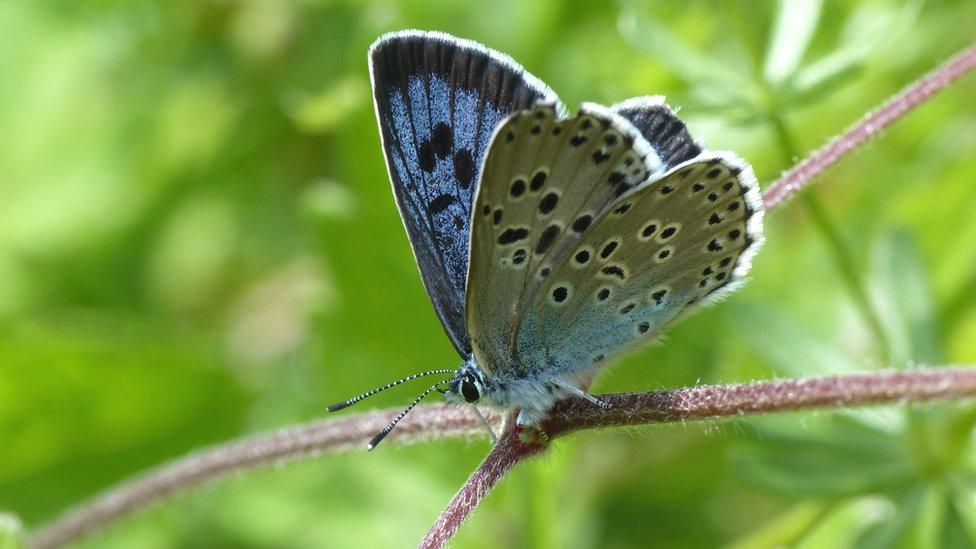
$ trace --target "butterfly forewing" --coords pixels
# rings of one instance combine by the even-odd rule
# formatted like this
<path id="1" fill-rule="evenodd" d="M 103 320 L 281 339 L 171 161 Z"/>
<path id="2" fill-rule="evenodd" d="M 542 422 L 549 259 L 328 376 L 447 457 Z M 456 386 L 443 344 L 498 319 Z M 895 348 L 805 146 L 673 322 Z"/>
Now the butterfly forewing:
<path id="1" fill-rule="evenodd" d="M 579 115 L 561 120 L 552 105 L 540 105 L 512 116 L 498 128 L 485 161 L 476 202 L 465 316 L 475 355 L 483 369 L 510 368 L 520 374 L 544 364 L 522 358 L 516 345 L 517 326 L 532 306 L 532 296 L 544 284 L 561 256 L 581 238 L 612 202 L 660 169 L 660 159 L 631 125 L 600 106 L 584 105 Z"/>
<path id="2" fill-rule="evenodd" d="M 586 369 L 647 340 L 683 314 L 715 298 L 746 274 L 751 257 L 761 242 L 761 205 L 752 170 L 738 159 L 724 153 L 707 153 L 679 165 L 662 177 L 617 198 L 555 267 L 535 296 L 519 329 L 518 342 L 521 355 L 556 366 L 563 372 Z"/>
<path id="3" fill-rule="evenodd" d="M 395 196 L 429 296 L 450 338 L 460 353 L 467 356 L 470 351 L 463 315 L 472 201 L 481 164 L 496 126 L 511 113 L 529 107 L 540 100 L 555 104 L 559 101 L 551 90 L 509 58 L 471 42 L 436 33 L 409 31 L 384 36 L 373 45 L 369 55 L 375 105 L 389 172 Z"/>

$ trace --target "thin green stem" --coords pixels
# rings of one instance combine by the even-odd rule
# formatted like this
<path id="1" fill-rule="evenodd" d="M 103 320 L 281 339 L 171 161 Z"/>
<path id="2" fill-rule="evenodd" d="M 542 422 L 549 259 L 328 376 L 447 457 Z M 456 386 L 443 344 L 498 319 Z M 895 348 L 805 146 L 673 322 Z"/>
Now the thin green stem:
<path id="1" fill-rule="evenodd" d="M 814 225 L 823 238 L 845 285 L 859 313 L 872 333 L 881 352 L 884 363 L 890 364 L 894 355 L 879 313 L 871 301 L 866 284 L 856 263 L 851 249 L 844 240 L 837 226 L 831 219 L 825 207 L 815 191 L 811 188 L 802 197 L 804 206 Z M 778 113 L 772 111 L 769 115 L 769 121 L 774 131 L 785 165 L 793 165 L 798 155 L 794 137 L 782 116 Z"/>

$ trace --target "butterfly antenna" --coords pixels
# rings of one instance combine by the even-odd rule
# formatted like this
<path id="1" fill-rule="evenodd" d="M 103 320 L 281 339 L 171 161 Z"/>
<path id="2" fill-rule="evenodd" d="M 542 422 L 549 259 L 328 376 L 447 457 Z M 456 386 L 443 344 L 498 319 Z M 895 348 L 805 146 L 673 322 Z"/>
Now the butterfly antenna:
<path id="1" fill-rule="evenodd" d="M 366 392 L 360 395 L 329 406 L 327 411 L 332 412 L 337 411 L 353 405 L 369 397 L 403 383 L 409 381 L 422 377 L 435 374 L 454 374 L 457 370 L 449 369 L 437 369 L 411 375 Z M 442 382 L 434 386 L 439 386 Z"/>
<path id="2" fill-rule="evenodd" d="M 373 437 L 367 445 L 367 450 L 371 450 L 375 448 L 396 426 L 413 408 L 432 392 L 445 383 L 457 382 L 458 378 L 448 380 L 442 381 L 435 384 L 423 392 L 408 406 L 391 421 L 391 423 Z"/>

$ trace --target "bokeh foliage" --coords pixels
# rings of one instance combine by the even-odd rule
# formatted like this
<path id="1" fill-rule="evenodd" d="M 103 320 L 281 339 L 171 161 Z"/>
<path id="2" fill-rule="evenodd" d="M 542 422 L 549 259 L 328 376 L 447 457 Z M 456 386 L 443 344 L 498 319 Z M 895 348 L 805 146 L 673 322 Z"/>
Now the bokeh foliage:
<path id="1" fill-rule="evenodd" d="M 15 513 L 29 529 L 68 506 L 138 471 L 207 444 L 321 416 L 326 404 L 396 376 L 458 362 L 422 290 L 390 193 L 369 96 L 365 49 L 383 31 L 414 27 L 452 32 L 508 52 L 553 86 L 571 108 L 585 99 L 609 103 L 634 95 L 665 94 L 710 148 L 735 150 L 753 163 L 762 183 L 972 38 L 973 1 L 591 2 L 560 1 L 479 3 L 436 1 L 12 1 L 0 3 L 0 405 L 0 509 Z M 970 406 L 942 405 L 655 427 L 636 432 L 590 433 L 557 443 L 554 453 L 514 472 L 460 533 L 457 546 L 626 547 L 650 543 L 681 546 L 962 546 L 976 544 L 976 454 L 969 441 L 976 414 Z M 825 177 L 813 192 L 770 215 L 767 240 L 746 290 L 672 329 L 665 344 L 639 351 L 598 381 L 600 392 L 976 361 L 976 82 L 972 78 L 940 96 Z M 436 443 L 329 457 L 233 478 L 131 519 L 87 543 L 93 547 L 300 547 L 403 546 L 415 544 L 488 447 L 481 441 Z M 377 397 L 375 406 L 399 405 L 415 393 L 406 390 Z"/>

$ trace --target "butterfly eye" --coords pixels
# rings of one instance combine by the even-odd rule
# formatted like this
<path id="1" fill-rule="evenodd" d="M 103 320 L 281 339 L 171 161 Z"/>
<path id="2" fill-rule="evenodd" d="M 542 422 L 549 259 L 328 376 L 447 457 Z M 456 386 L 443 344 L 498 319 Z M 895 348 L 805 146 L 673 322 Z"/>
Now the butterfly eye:
<path id="1" fill-rule="evenodd" d="M 467 378 L 461 382 L 461 393 L 466 402 L 471 403 L 477 402 L 480 398 L 480 394 L 474 382 L 468 378 Z"/>

